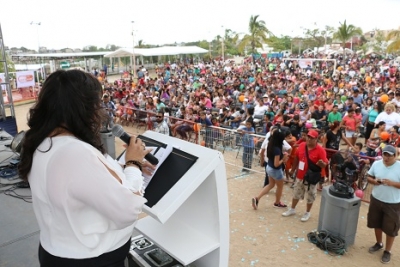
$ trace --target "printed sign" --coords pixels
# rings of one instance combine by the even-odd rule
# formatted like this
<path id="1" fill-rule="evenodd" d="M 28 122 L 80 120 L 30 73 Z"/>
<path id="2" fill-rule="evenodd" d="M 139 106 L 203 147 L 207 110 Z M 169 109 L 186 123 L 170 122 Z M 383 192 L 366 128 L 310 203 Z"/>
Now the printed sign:
<path id="1" fill-rule="evenodd" d="M 5 84 L 1 84 L 1 83 L 5 83 L 5 74 L 4 73 L 0 73 L 0 82 L 2 90 L 6 90 L 6 85 Z"/>
<path id="2" fill-rule="evenodd" d="M 299 62 L 299 66 L 304 69 L 304 68 L 311 67 L 312 69 L 313 61 L 311 60 L 304 59 L 302 60 L 297 61 Z"/>
<path id="3" fill-rule="evenodd" d="M 17 88 L 24 88 L 32 86 L 33 87 L 35 86 L 34 71 L 22 71 L 20 72 L 16 72 L 16 76 Z"/>

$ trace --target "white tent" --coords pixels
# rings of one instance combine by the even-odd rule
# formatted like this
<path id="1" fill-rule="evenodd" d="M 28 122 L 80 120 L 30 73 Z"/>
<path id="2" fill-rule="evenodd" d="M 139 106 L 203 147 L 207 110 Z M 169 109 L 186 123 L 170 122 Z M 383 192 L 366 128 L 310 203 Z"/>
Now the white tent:
<path id="1" fill-rule="evenodd" d="M 16 71 L 25 70 L 35 70 L 33 71 L 39 70 L 47 65 L 48 67 L 48 64 L 15 64 L 14 66 Z"/>
<path id="2" fill-rule="evenodd" d="M 195 46 L 162 46 L 164 47 L 148 48 L 134 48 L 134 52 L 132 48 L 121 48 L 104 56 L 109 58 L 114 57 L 124 57 L 133 56 L 133 51 L 135 56 L 159 56 L 170 55 L 193 54 L 203 54 L 208 53 L 208 50 Z"/>

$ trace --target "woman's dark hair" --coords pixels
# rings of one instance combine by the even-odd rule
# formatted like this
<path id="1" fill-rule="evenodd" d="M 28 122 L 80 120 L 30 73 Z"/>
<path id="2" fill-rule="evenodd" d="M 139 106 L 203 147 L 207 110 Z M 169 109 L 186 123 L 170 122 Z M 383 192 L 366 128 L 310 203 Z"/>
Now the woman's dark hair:
<path id="1" fill-rule="evenodd" d="M 378 114 L 382 112 L 383 112 L 384 108 L 383 102 L 379 101 L 376 102 L 378 106 L 377 108 L 378 110 Z"/>
<path id="2" fill-rule="evenodd" d="M 311 114 L 311 118 L 317 120 L 318 119 L 317 114 L 313 113 Z"/>
<path id="3" fill-rule="evenodd" d="M 289 116 L 285 114 L 284 116 L 283 114 L 283 121 L 285 122 L 289 120 L 291 118 Z"/>
<path id="4" fill-rule="evenodd" d="M 277 147 L 280 149 L 282 149 L 283 142 L 285 138 L 285 136 L 283 130 L 279 128 L 274 131 L 270 137 L 267 149 L 267 157 L 269 158 L 273 158 L 274 156 L 274 148 Z"/>
<path id="5" fill-rule="evenodd" d="M 338 121 L 334 121 L 332 125 L 330 127 L 331 132 L 332 131 L 340 125 L 340 122 Z"/>
<path id="6" fill-rule="evenodd" d="M 26 132 L 22 146 L 21 156 L 21 160 L 18 168 L 20 177 L 26 181 L 32 166 L 33 155 L 39 146 L 47 136 L 51 138 L 63 132 L 62 128 L 67 130 L 80 140 L 91 145 L 103 153 L 105 152 L 101 141 L 100 130 L 103 121 L 107 119 L 105 111 L 102 107 L 101 102 L 101 98 L 102 88 L 100 83 L 93 75 L 77 70 L 58 70 L 50 75 L 44 83 L 42 89 L 39 94 L 37 102 L 29 111 L 28 120 L 28 125 L 30 129 Z M 50 150 L 52 145 L 50 139 L 50 146 L 48 150 L 44 151 L 39 151 L 44 153 Z"/>
<path id="7" fill-rule="evenodd" d="M 385 121 L 381 121 L 377 124 L 376 128 L 380 128 L 379 127 L 386 124 L 386 122 Z"/>
<path id="8" fill-rule="evenodd" d="M 254 113 L 254 107 L 249 107 L 247 110 L 248 115 L 252 116 Z"/>

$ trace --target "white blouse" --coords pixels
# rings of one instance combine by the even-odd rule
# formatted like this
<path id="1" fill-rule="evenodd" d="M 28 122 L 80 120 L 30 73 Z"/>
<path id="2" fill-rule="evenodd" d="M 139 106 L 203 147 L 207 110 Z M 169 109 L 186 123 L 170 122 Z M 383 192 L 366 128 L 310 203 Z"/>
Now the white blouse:
<path id="1" fill-rule="evenodd" d="M 33 207 L 40 229 L 40 242 L 44 249 L 54 256 L 78 259 L 96 257 L 104 253 L 115 250 L 127 242 L 131 235 L 134 225 L 143 206 L 146 201 L 143 197 L 133 193 L 141 190 L 143 180 L 140 170 L 134 167 L 129 167 L 124 170 L 115 161 L 111 163 L 96 149 L 72 136 L 59 136 L 51 138 L 46 138 L 34 153 L 32 167 L 28 177 L 32 193 Z M 113 170 L 122 181 L 122 185 L 107 169 Z"/>

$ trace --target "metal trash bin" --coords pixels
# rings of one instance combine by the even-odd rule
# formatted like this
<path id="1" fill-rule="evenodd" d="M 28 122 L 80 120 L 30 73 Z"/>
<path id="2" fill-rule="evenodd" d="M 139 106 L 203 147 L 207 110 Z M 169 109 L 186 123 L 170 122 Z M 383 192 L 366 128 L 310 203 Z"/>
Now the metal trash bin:
<path id="1" fill-rule="evenodd" d="M 115 159 L 115 139 L 114 135 L 110 132 L 102 132 L 100 133 L 101 137 L 101 141 L 105 149 L 107 154 L 111 156 L 111 157 Z"/>

